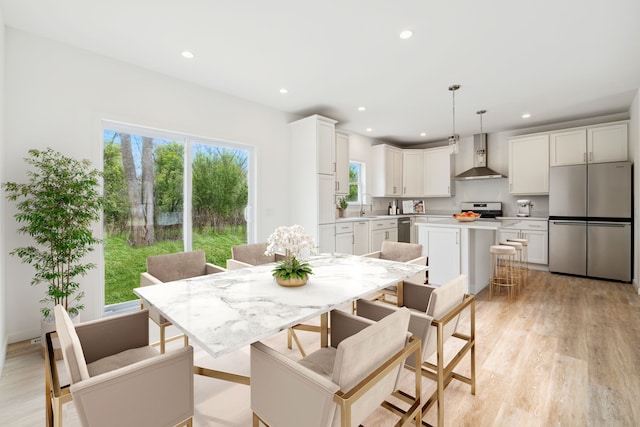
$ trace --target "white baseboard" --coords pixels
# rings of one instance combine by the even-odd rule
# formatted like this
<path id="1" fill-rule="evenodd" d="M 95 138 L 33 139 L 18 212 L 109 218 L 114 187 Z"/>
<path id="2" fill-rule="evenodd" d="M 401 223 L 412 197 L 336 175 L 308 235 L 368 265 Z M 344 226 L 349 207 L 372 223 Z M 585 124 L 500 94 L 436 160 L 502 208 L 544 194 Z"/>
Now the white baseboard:
<path id="1" fill-rule="evenodd" d="M 2 378 L 2 374 L 4 365 L 6 359 L 6 355 L 8 347 L 8 337 L 4 335 L 3 339 L 2 344 L 0 348 L 0 378 Z"/>
<path id="2" fill-rule="evenodd" d="M 15 343 L 27 340 L 30 340 L 34 338 L 40 337 L 40 329 L 35 329 L 33 330 L 27 330 L 21 331 L 11 334 L 7 335 L 7 343 Z"/>

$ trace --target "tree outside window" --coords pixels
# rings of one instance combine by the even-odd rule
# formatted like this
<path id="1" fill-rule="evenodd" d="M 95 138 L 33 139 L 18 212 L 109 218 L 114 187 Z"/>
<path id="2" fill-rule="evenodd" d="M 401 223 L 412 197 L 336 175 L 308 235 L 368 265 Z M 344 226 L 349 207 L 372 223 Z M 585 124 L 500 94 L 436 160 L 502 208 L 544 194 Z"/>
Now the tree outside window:
<path id="1" fill-rule="evenodd" d="M 347 201 L 352 202 L 357 202 L 361 200 L 361 197 L 364 191 L 364 164 L 360 162 L 350 161 L 349 176 L 349 194 L 347 197 Z"/>

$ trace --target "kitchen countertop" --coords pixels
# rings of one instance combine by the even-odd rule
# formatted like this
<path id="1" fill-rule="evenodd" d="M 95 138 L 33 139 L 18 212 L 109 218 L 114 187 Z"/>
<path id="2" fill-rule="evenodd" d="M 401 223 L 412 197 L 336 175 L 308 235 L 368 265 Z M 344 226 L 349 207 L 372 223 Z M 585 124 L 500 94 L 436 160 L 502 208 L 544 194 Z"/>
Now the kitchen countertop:
<path id="1" fill-rule="evenodd" d="M 419 226 L 430 227 L 453 228 L 457 228 L 487 230 L 499 230 L 502 226 L 502 222 L 498 220 L 492 221 L 482 221 L 460 222 L 452 218 L 443 218 L 441 219 L 437 219 L 424 223 L 415 223 Z"/>
<path id="2" fill-rule="evenodd" d="M 505 216 L 503 217 L 497 217 L 498 220 L 530 220 L 543 221 L 547 221 L 549 217 L 527 217 L 509 216 Z"/>

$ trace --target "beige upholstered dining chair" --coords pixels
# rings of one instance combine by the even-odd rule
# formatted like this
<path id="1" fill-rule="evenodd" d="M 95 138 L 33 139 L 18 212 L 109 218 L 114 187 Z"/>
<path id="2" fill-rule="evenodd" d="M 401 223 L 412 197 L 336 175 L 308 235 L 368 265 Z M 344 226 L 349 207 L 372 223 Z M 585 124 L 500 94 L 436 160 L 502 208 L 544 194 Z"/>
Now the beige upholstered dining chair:
<path id="1" fill-rule="evenodd" d="M 257 243 L 241 245 L 236 245 L 231 248 L 232 258 L 227 260 L 226 268 L 229 270 L 237 269 L 279 261 L 283 257 L 277 254 L 273 255 L 264 255 L 268 245 L 265 241 L 260 243 Z"/>
<path id="2" fill-rule="evenodd" d="M 140 286 L 145 286 L 168 282 L 227 271 L 223 268 L 206 262 L 204 250 L 187 252 L 173 253 L 147 257 L 147 271 L 142 273 L 140 277 Z M 180 335 L 167 339 L 165 335 L 167 327 L 171 326 L 171 323 L 154 308 L 150 306 L 141 300 L 142 307 L 148 306 L 149 310 L 149 316 L 160 328 L 160 338 L 159 343 L 160 349 L 160 353 L 164 354 L 166 342 L 183 337 L 185 345 L 188 345 L 188 339 L 186 335 Z"/>
<path id="3" fill-rule="evenodd" d="M 438 426 L 444 426 L 444 389 L 453 378 L 471 385 L 471 393 L 475 396 L 475 300 L 473 295 L 466 294 L 467 286 L 467 276 L 461 275 L 440 287 L 434 287 L 426 285 L 406 284 L 403 288 L 403 305 L 411 310 L 412 320 L 408 330 L 423 341 L 421 370 L 423 375 L 437 383 L 436 390 L 423 406 L 423 415 L 437 402 Z M 357 315 L 377 321 L 399 309 L 386 304 L 382 304 L 376 301 L 358 300 L 357 305 Z M 470 373 L 469 378 L 453 371 L 455 368 L 470 350 Z M 470 333 L 464 334 L 456 331 L 461 313 L 468 308 Z M 445 360 L 445 345 L 451 337 L 458 339 L 463 345 L 451 346 L 456 350 L 447 353 L 447 360 Z M 424 329 L 423 315 L 433 317 L 430 328 Z M 411 360 L 408 365 L 415 366 Z"/>
<path id="4" fill-rule="evenodd" d="M 427 257 L 422 255 L 423 246 L 419 244 L 399 242 L 384 241 L 381 246 L 381 250 L 362 255 L 368 257 L 383 259 L 411 264 L 427 265 Z M 392 285 L 382 290 L 380 294 L 376 299 L 385 302 L 402 305 L 402 301 L 398 300 L 398 285 Z M 426 273 L 421 273 L 404 280 L 402 284 L 406 283 L 425 284 L 426 277 Z M 389 301 L 386 296 L 392 296 L 396 298 L 396 301 Z"/>
<path id="5" fill-rule="evenodd" d="M 420 357 L 420 341 L 413 339 L 408 343 L 409 310 L 402 308 L 378 322 L 374 322 L 340 311 L 331 311 L 331 347 L 322 348 L 299 361 L 294 361 L 260 342 L 251 345 L 251 406 L 253 413 L 253 426 L 258 427 L 260 423 L 274 427 L 357 426 L 381 405 L 402 417 L 396 425 L 405 425 L 413 420 L 416 426 L 421 425 L 421 374 L 416 370 L 415 379 L 415 395 L 419 398 L 403 400 L 410 407 L 404 412 L 384 401 L 391 395 L 400 396 L 396 391 L 398 379 L 407 357 Z"/>
<path id="6" fill-rule="evenodd" d="M 149 345 L 148 316 L 146 310 L 106 318 L 73 325 L 67 313 L 60 304 L 54 308 L 56 332 L 47 334 L 47 344 L 51 343 L 51 335 L 57 333 L 70 383 L 70 392 L 83 427 L 134 426 L 138 427 L 191 426 L 194 409 L 193 370 L 193 348 L 189 345 L 162 355 Z M 53 394 L 52 385 L 56 385 L 56 393 L 61 394 L 60 380 L 54 358 L 47 357 L 47 392 Z M 54 421 L 48 404 L 47 417 L 50 425 L 61 425 L 61 405 L 57 409 Z M 47 354 L 53 356 L 53 348 L 48 345 Z"/>

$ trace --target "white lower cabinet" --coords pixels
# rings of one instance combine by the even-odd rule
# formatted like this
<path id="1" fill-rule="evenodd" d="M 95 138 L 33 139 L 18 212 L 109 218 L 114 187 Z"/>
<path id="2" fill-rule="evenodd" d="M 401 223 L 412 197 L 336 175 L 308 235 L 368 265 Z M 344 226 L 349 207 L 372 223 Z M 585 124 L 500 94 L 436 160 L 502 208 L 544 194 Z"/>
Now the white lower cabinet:
<path id="1" fill-rule="evenodd" d="M 336 235 L 335 233 L 336 229 L 335 224 L 322 224 L 318 226 L 318 253 L 332 253 L 335 251 L 336 239 Z"/>
<path id="2" fill-rule="evenodd" d="M 369 252 L 369 220 L 364 220 L 362 221 L 358 221 L 353 223 L 353 235 L 354 239 L 353 254 L 356 255 L 363 255 Z"/>
<path id="3" fill-rule="evenodd" d="M 528 259 L 529 263 L 535 264 L 548 265 L 548 222 L 535 220 L 522 220 L 516 223 L 511 224 L 499 230 L 499 238 L 500 242 L 513 238 L 526 239 L 527 243 Z"/>
<path id="4" fill-rule="evenodd" d="M 372 220 L 369 225 L 370 229 L 370 241 L 369 252 L 380 251 L 383 241 L 387 240 L 397 242 L 398 237 L 397 230 L 397 219 L 389 220 L 385 219 L 383 220 Z"/>
<path id="5" fill-rule="evenodd" d="M 354 251 L 354 243 L 353 222 L 337 222 L 336 225 L 335 252 L 347 254 L 353 255 Z"/>
<path id="6" fill-rule="evenodd" d="M 429 283 L 437 285 L 445 284 L 456 277 L 461 274 L 461 261 L 460 230 L 456 228 L 432 228 L 421 226 L 418 231 L 418 242 L 423 245 L 423 252 L 429 258 L 428 262 L 429 266 Z"/>

